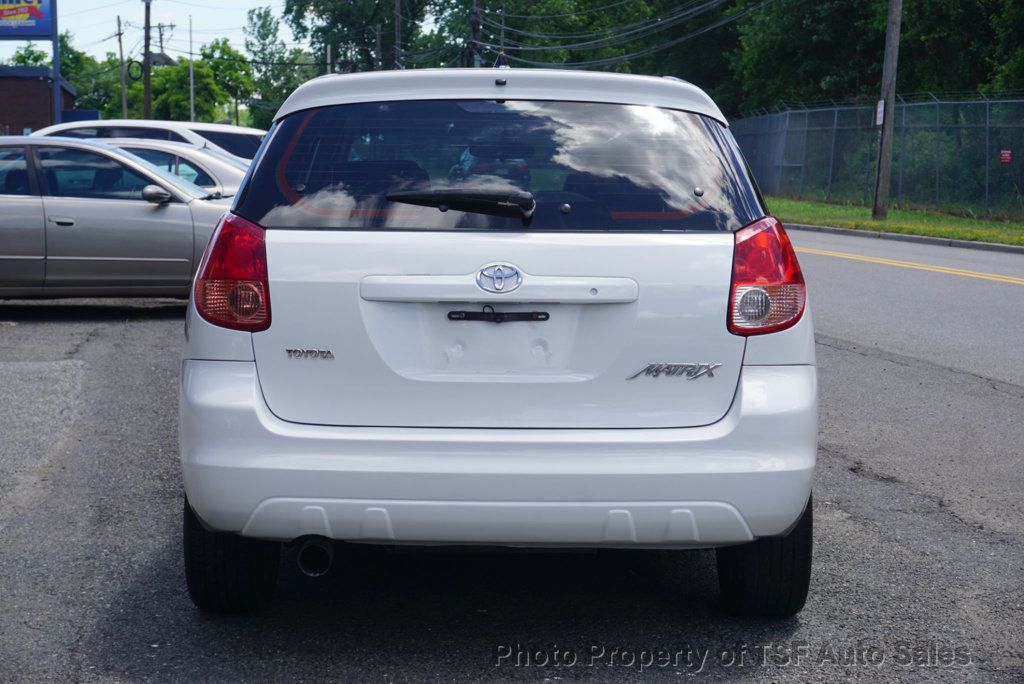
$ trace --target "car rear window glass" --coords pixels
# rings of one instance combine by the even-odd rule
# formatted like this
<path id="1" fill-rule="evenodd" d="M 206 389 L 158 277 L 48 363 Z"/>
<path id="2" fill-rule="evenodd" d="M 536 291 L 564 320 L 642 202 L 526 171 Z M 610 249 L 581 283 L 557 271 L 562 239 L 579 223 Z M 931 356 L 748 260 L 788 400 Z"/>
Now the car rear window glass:
<path id="1" fill-rule="evenodd" d="M 258 150 L 262 141 L 263 136 L 255 134 L 205 130 L 194 130 L 195 133 L 205 138 L 233 155 L 252 160 Z"/>
<path id="2" fill-rule="evenodd" d="M 82 139 L 87 139 L 100 137 L 99 129 L 96 127 L 86 127 L 84 128 L 70 128 L 51 132 L 44 134 L 47 136 L 55 136 Z"/>
<path id="3" fill-rule="evenodd" d="M 128 138 L 162 140 L 169 140 L 169 133 L 166 129 L 147 127 L 119 126 L 105 126 L 101 128 L 101 137 L 108 138 Z"/>
<path id="4" fill-rule="evenodd" d="M 548 101 L 436 100 L 338 105 L 298 112 L 281 121 L 235 211 L 269 228 L 296 228 L 410 230 L 733 231 L 765 214 L 732 135 L 723 125 L 702 115 L 652 106 Z M 416 205 L 387 199 L 388 193 L 465 190 L 530 193 L 537 204 L 529 224 L 519 217 Z"/>

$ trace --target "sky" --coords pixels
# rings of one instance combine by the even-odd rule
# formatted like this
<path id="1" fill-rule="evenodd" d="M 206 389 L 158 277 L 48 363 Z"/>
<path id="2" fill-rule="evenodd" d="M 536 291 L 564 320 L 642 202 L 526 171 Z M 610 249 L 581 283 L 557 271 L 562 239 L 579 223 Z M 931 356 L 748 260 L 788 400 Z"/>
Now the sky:
<path id="1" fill-rule="evenodd" d="M 247 10 L 268 5 L 280 20 L 285 0 L 152 0 L 151 8 L 152 24 L 174 24 L 175 28 L 164 32 L 165 52 L 174 58 L 188 56 L 188 15 L 192 16 L 194 46 L 196 50 L 204 43 L 220 37 L 227 37 L 237 49 L 244 50 L 244 28 Z M 58 27 L 61 32 L 70 30 L 73 35 L 72 45 L 100 59 L 108 52 L 117 53 L 116 19 L 119 14 L 125 27 L 124 44 L 126 58 L 141 59 L 143 41 L 144 3 L 140 0 L 57 0 Z M 9 59 L 22 41 L 0 41 L 0 59 Z M 306 45 L 297 43 L 286 23 L 281 21 L 281 38 L 290 45 Z M 152 34 L 153 50 L 158 51 L 158 33 L 154 27 Z M 37 47 L 49 50 L 49 45 L 36 40 Z"/>

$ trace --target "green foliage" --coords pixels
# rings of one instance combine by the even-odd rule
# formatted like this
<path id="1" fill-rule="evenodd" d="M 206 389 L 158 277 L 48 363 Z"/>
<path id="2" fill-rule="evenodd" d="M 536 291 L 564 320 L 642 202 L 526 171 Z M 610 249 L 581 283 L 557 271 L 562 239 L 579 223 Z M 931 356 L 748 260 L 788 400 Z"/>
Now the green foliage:
<path id="1" fill-rule="evenodd" d="M 707 89 L 728 114 L 791 103 L 878 98 L 888 0 L 481 0 L 480 41 L 474 42 L 470 0 L 401 0 L 401 44 L 396 47 L 394 3 L 375 0 L 284 0 L 282 16 L 299 39 L 310 41 L 313 53 L 283 43 L 279 20 L 269 6 L 248 11 L 243 54 L 222 37 L 202 47 L 197 66 L 204 82 L 197 94 L 197 117 L 219 117 L 221 105 L 239 121 L 241 103 L 247 104 L 252 125 L 267 127 L 280 104 L 300 83 L 326 72 L 328 45 L 335 72 L 393 68 L 396 58 L 404 68 L 451 66 L 494 65 L 503 46 L 510 66 L 574 65 L 579 67 L 678 76 Z M 905 0 L 897 91 L 902 93 L 1024 90 L 1024 4 L 1019 0 Z M 70 34 L 61 36 L 64 76 L 77 87 L 80 107 L 101 109 L 106 116 L 120 115 L 119 63 L 112 53 L 100 61 L 72 47 Z M 186 118 L 187 84 L 175 67 L 154 68 L 154 99 L 165 112 Z M 28 42 L 17 50 L 11 63 L 22 65 L 49 65 L 49 52 Z M 138 111 L 141 83 L 129 84 L 133 112 Z"/>
<path id="2" fill-rule="evenodd" d="M 290 93 L 302 83 L 321 73 L 312 56 L 298 48 L 288 48 L 279 36 L 279 23 L 268 7 L 249 10 L 247 18 L 245 48 L 251 57 L 255 92 L 259 97 L 250 101 L 251 125 L 261 128 L 269 128 L 278 107 Z"/>
<path id="3" fill-rule="evenodd" d="M 992 14 L 990 35 L 994 35 L 995 41 L 993 53 L 988 60 L 992 69 L 992 76 L 989 83 L 990 88 L 995 91 L 1018 90 L 1024 89 L 1024 4 L 1017 0 L 1001 0 L 997 9 Z"/>
<path id="4" fill-rule="evenodd" d="M 246 100 L 253 94 L 255 87 L 253 76 L 253 69 L 247 58 L 240 52 L 234 49 L 227 38 L 220 38 L 201 48 L 200 52 L 203 60 L 211 68 L 218 86 L 233 100 L 235 106 L 234 117 L 236 125 L 239 119 L 239 111 L 238 104 L 240 100 Z"/>
<path id="5" fill-rule="evenodd" d="M 18 47 L 11 59 L 11 63 L 16 66 L 25 66 L 30 67 L 45 66 L 49 66 L 51 62 L 50 52 L 37 48 L 32 41 Z"/>
<path id="6" fill-rule="evenodd" d="M 155 119 L 186 121 L 190 120 L 189 81 L 189 65 L 186 59 L 173 66 L 154 67 L 152 74 L 152 114 Z M 194 67 L 195 89 L 195 112 L 197 121 L 212 121 L 216 119 L 219 105 L 229 102 L 229 96 L 217 83 L 210 64 L 198 60 Z M 143 110 L 144 84 L 140 79 L 128 87 L 129 118 L 141 118 Z M 118 100 L 110 104 L 104 114 L 108 118 L 120 118 L 120 105 Z"/>

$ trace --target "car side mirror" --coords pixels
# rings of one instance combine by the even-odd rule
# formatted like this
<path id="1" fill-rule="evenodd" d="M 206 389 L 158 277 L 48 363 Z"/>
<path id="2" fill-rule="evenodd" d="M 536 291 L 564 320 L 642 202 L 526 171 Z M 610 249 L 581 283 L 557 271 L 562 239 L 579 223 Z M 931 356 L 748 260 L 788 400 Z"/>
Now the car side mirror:
<path id="1" fill-rule="evenodd" d="M 157 185 L 154 184 L 145 186 L 142 190 L 142 199 L 148 202 L 156 204 L 162 204 L 170 202 L 172 198 L 171 193 Z"/>

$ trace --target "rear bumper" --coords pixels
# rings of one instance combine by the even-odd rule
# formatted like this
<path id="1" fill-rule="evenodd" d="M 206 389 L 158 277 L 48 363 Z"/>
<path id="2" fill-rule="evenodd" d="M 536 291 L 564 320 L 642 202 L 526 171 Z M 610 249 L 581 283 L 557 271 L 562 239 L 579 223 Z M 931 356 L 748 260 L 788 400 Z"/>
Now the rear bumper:
<path id="1" fill-rule="evenodd" d="M 785 532 L 798 518 L 809 496 L 816 451 L 816 378 L 814 366 L 744 366 L 737 396 L 727 416 L 711 426 L 676 429 L 557 430 L 333 427 L 288 423 L 272 415 L 264 402 L 253 362 L 184 361 L 181 400 L 181 454 L 186 492 L 195 511 L 208 527 L 260 538 L 288 540 L 307 535 L 385 543 L 698 547 L 742 542 Z"/>

